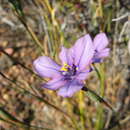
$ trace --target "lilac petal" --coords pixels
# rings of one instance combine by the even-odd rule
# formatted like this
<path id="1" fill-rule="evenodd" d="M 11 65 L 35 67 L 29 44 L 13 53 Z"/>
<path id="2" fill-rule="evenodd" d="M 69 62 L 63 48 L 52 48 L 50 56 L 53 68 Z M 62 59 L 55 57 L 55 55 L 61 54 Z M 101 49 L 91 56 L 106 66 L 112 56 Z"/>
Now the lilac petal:
<path id="1" fill-rule="evenodd" d="M 94 44 L 95 50 L 100 51 L 105 48 L 108 44 L 109 42 L 107 37 L 105 33 L 100 33 L 96 35 L 94 39 Z"/>
<path id="2" fill-rule="evenodd" d="M 65 63 L 69 65 L 71 65 L 73 61 L 72 54 L 72 49 L 70 49 L 72 48 L 68 49 L 62 46 L 61 51 L 59 55 L 59 57 L 62 62 L 62 64 L 66 64 Z"/>
<path id="3" fill-rule="evenodd" d="M 46 56 L 40 56 L 40 57 L 36 59 L 33 63 L 35 70 L 38 74 L 39 75 L 43 77 L 51 78 L 56 77 L 60 75 L 60 72 L 59 71 L 61 67 L 53 61 L 53 60 Z"/>
<path id="4" fill-rule="evenodd" d="M 91 67 L 90 69 L 83 71 L 78 74 L 77 75 L 76 79 L 79 80 L 84 80 L 88 77 L 89 73 L 93 70 Z"/>
<path id="5" fill-rule="evenodd" d="M 67 52 L 68 54 L 68 49 L 64 47 L 63 48 L 62 46 L 61 51 L 59 55 L 59 57 L 62 62 L 63 63 L 67 63 L 68 61 L 68 56 Z"/>
<path id="6" fill-rule="evenodd" d="M 55 90 L 56 90 L 65 85 L 66 81 L 62 78 L 64 77 L 57 77 L 59 78 L 55 78 L 44 84 L 42 84 L 43 87 L 48 89 Z"/>
<path id="7" fill-rule="evenodd" d="M 82 89 L 83 85 L 83 83 L 78 81 L 79 80 L 74 80 L 69 82 L 65 85 L 66 86 L 61 87 L 58 92 L 58 95 L 65 97 L 72 97 L 73 94 L 78 91 Z"/>
<path id="8" fill-rule="evenodd" d="M 105 49 L 104 49 L 95 55 L 99 58 L 103 58 L 109 56 L 110 50 L 111 49 L 107 48 Z"/>
<path id="9" fill-rule="evenodd" d="M 93 58 L 93 63 L 97 63 L 102 62 L 104 58 L 109 56 L 110 49 L 108 48 L 106 48 L 100 51 L 101 52 L 96 52 Z"/>
<path id="10" fill-rule="evenodd" d="M 91 37 L 89 36 L 91 35 L 86 34 L 88 35 L 86 35 L 82 37 L 78 40 L 76 42 L 74 46 L 73 45 L 73 49 L 75 53 L 74 59 L 75 57 L 74 62 L 75 60 L 75 65 L 79 66 L 80 71 L 81 70 L 85 68 L 85 67 L 91 63 L 91 60 L 94 54 L 94 48 Z"/>

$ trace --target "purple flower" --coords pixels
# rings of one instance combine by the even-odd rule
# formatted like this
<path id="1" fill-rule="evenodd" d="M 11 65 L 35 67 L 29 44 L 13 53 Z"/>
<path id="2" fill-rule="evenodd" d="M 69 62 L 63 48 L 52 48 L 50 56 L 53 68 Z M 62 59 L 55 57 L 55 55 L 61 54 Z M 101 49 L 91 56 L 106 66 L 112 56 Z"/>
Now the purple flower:
<path id="1" fill-rule="evenodd" d="M 109 42 L 106 35 L 104 34 L 106 33 L 100 33 L 96 35 L 93 41 L 95 51 L 93 59 L 93 63 L 98 63 L 103 61 L 103 59 L 109 55 L 110 49 L 108 48 L 106 48 Z"/>
<path id="2" fill-rule="evenodd" d="M 49 82 L 42 84 L 43 87 L 53 90 L 57 90 L 58 88 L 58 95 L 65 97 L 71 97 L 75 92 L 81 90 L 84 85 L 83 81 L 87 78 L 88 75 L 91 70 L 91 67 L 92 59 L 94 55 L 94 47 L 90 36 L 89 35 L 85 35 L 76 41 L 75 45 L 72 48 L 68 49 L 64 47 L 62 47 L 59 57 L 62 63 L 62 66 L 59 65 L 47 56 L 42 56 L 35 60 L 34 63 L 34 67 L 36 72 L 42 77 L 52 78 L 51 79 Z"/>
<path id="3" fill-rule="evenodd" d="M 49 82 L 42 84 L 43 87 L 49 89 L 54 90 L 58 90 L 58 95 L 65 97 L 70 97 L 76 92 L 83 88 L 84 84 L 84 80 L 86 79 L 88 75 L 92 70 L 91 64 L 96 62 L 100 62 L 104 57 L 108 56 L 109 52 L 109 49 L 105 47 L 108 45 L 108 41 L 106 35 L 103 33 L 99 33 L 95 38 L 93 42 L 89 34 L 86 35 L 77 40 L 73 47 L 72 47 L 69 49 L 62 47 L 59 57 L 62 63 L 62 66 L 59 65 L 47 56 L 42 56 L 38 58 L 34 61 L 34 66 L 36 73 L 42 77 L 52 78 L 51 79 Z"/>

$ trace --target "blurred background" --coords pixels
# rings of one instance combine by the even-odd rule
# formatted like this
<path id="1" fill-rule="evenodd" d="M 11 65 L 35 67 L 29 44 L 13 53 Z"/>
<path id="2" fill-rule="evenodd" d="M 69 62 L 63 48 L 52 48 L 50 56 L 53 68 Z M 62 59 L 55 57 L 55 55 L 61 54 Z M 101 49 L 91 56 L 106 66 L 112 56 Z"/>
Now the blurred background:
<path id="1" fill-rule="evenodd" d="M 57 130 L 130 130 L 130 1 L 128 0 L 0 0 L 0 130 L 40 130 L 44 129 Z M 41 83 L 45 82 L 45 79 L 40 78 L 34 73 L 33 62 L 38 56 L 46 55 L 56 60 L 60 64 L 58 57 L 60 46 L 71 47 L 78 38 L 88 33 L 93 37 L 101 31 L 106 33 L 110 42 L 109 46 L 111 49 L 110 56 L 101 64 L 96 66 L 102 78 L 98 78 L 96 71 L 92 72 L 86 82 L 86 86 L 92 90 L 109 103 L 113 108 L 115 112 L 113 112 L 108 108 L 99 102 L 89 93 L 81 91 L 77 92 L 72 98 L 64 98 L 57 96 L 56 92 L 45 89 L 40 87 Z"/>

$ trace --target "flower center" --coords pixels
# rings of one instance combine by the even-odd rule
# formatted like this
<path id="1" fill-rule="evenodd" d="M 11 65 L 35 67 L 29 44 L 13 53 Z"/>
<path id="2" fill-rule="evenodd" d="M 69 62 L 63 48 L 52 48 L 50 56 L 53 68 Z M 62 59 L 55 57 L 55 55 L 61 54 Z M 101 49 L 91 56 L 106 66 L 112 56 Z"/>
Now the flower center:
<path id="1" fill-rule="evenodd" d="M 65 63 L 61 69 L 61 71 L 63 75 L 68 77 L 76 75 L 76 73 L 78 69 L 79 68 L 75 66 L 77 65 L 72 64 L 74 65 L 71 66 Z"/>

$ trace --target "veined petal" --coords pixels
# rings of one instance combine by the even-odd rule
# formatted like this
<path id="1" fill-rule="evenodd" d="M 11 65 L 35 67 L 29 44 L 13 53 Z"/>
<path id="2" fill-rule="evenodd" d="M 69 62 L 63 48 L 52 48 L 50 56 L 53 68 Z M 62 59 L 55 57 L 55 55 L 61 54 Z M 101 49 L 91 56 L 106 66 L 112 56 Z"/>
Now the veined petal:
<path id="1" fill-rule="evenodd" d="M 106 48 L 104 49 L 95 55 L 99 58 L 103 58 L 109 56 L 110 50 L 109 48 Z"/>
<path id="2" fill-rule="evenodd" d="M 84 80 L 88 77 L 89 73 L 94 69 L 91 68 L 80 72 L 79 71 L 79 75 L 78 73 L 76 79 L 79 80 Z"/>
<path id="3" fill-rule="evenodd" d="M 65 97 L 72 97 L 73 94 L 78 91 L 82 89 L 83 85 L 83 83 L 77 80 L 72 80 L 74 81 L 71 81 L 67 83 L 65 84 L 67 85 L 65 85 L 59 89 L 58 94 L 59 95 Z"/>
<path id="4" fill-rule="evenodd" d="M 62 46 L 61 51 L 59 55 L 60 61 L 61 59 L 62 63 L 67 63 L 68 61 L 68 56 L 67 52 L 68 54 L 68 49 Z"/>
<path id="5" fill-rule="evenodd" d="M 66 82 L 63 78 L 62 76 L 55 78 L 46 83 L 42 84 L 43 87 L 49 89 L 53 90 L 57 90 L 58 89 L 66 84 Z"/>
<path id="6" fill-rule="evenodd" d="M 79 66 L 80 71 L 81 70 L 88 66 L 90 63 L 91 63 L 93 55 L 94 55 L 94 47 L 92 41 L 92 40 L 89 34 L 86 35 L 82 37 L 78 40 L 76 42 L 74 46 L 73 47 L 74 53 L 74 57 L 75 65 Z"/>
<path id="7" fill-rule="evenodd" d="M 36 59 L 33 63 L 35 70 L 37 73 L 39 75 L 43 77 L 51 78 L 56 77 L 60 75 L 60 72 L 59 71 L 61 67 L 57 64 L 53 60 L 46 56 L 40 56 L 40 57 Z"/>
<path id="8" fill-rule="evenodd" d="M 72 53 L 72 49 L 70 49 L 72 48 L 68 49 L 62 46 L 61 51 L 59 55 L 59 57 L 62 62 L 62 64 L 67 63 L 65 64 L 71 65 L 73 61 Z"/>
<path id="9" fill-rule="evenodd" d="M 106 48 L 100 51 L 101 52 L 96 52 L 93 58 L 93 63 L 97 63 L 102 62 L 104 58 L 109 56 L 110 50 L 109 48 Z"/>
<path id="10" fill-rule="evenodd" d="M 100 51 L 105 48 L 108 44 L 109 42 L 107 37 L 105 33 L 100 33 L 96 35 L 94 39 L 94 44 L 95 50 Z"/>

